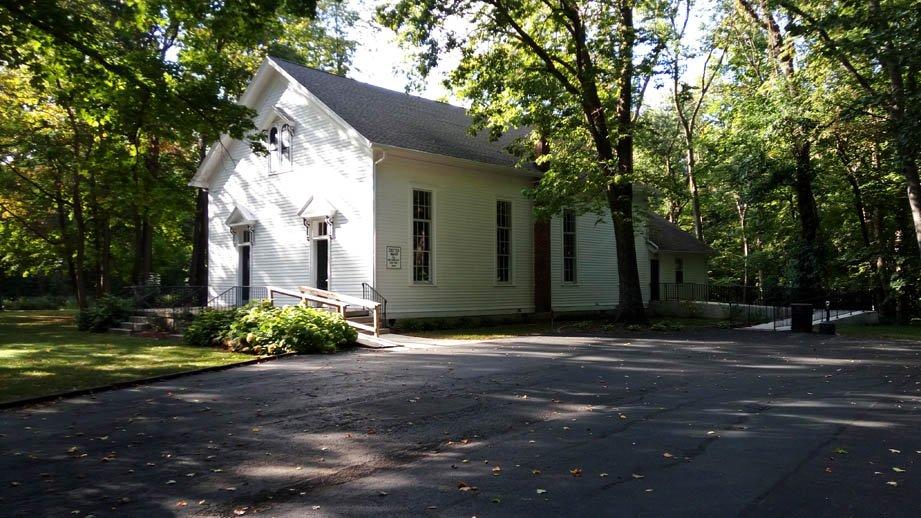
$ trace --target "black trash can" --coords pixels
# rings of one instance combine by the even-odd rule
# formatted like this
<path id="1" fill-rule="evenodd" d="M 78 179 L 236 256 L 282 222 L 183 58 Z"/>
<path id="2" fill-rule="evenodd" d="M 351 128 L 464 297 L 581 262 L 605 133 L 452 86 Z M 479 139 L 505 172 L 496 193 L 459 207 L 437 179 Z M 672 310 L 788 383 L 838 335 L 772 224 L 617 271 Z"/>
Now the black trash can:
<path id="1" fill-rule="evenodd" d="M 804 303 L 793 303 L 791 306 L 791 330 L 794 332 L 804 332 L 808 333 L 812 332 L 813 326 L 813 308 L 812 304 Z"/>

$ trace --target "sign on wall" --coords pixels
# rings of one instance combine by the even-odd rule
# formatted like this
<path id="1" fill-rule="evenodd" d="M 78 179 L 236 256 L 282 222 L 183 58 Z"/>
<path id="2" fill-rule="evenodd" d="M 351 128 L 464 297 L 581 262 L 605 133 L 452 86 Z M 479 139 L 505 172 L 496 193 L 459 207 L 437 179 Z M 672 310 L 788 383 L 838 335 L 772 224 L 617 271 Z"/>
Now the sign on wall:
<path id="1" fill-rule="evenodd" d="M 401 247 L 395 246 L 386 246 L 386 269 L 401 269 L 402 265 L 401 254 Z"/>

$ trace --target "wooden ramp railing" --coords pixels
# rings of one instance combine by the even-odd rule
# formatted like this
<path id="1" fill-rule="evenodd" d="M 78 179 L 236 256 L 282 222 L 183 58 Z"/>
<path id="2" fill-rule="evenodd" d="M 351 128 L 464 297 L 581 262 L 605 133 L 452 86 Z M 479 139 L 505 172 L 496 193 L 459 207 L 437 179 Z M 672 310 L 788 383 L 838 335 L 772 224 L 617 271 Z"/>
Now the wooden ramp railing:
<path id="1" fill-rule="evenodd" d="M 299 299 L 304 305 L 309 301 L 324 306 L 333 307 L 346 321 L 352 327 L 371 333 L 376 337 L 380 337 L 381 309 L 381 304 L 377 302 L 330 291 L 303 286 L 298 288 L 298 292 L 268 286 L 268 298 L 274 303 L 277 295 Z M 366 324 L 349 320 L 346 313 L 348 306 L 363 308 L 371 314 L 373 325 Z"/>

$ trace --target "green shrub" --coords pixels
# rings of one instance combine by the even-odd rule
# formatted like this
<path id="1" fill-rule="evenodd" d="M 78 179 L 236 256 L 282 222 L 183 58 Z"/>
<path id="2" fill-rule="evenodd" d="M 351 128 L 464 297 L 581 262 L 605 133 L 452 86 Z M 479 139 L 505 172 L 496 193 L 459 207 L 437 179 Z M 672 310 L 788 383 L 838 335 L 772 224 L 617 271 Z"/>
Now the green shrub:
<path id="1" fill-rule="evenodd" d="M 87 308 L 79 312 L 76 319 L 78 329 L 85 331 L 103 332 L 115 326 L 129 317 L 133 309 L 131 301 L 111 295 L 105 295 L 95 300 L 93 304 Z"/>
<path id="2" fill-rule="evenodd" d="M 241 311 L 237 309 L 205 309 L 193 319 L 186 328 L 183 334 L 183 342 L 189 345 L 206 347 L 220 344 L 228 334 L 233 323 L 238 317 Z"/>
<path id="3" fill-rule="evenodd" d="M 241 351 L 252 352 L 258 354 L 278 354 L 288 352 L 308 353 L 313 352 L 334 352 L 339 345 L 355 341 L 358 333 L 347 324 L 341 316 L 320 310 L 303 306 L 290 306 L 282 308 L 267 308 L 263 306 L 255 306 L 235 323 L 235 344 L 239 344 Z M 240 336 L 246 332 L 245 338 Z"/>
<path id="4" fill-rule="evenodd" d="M 68 299 L 62 296 L 46 295 L 41 296 L 25 297 L 14 299 L 2 299 L 3 307 L 8 310 L 49 310 L 60 309 L 64 307 L 68 304 Z"/>
<path id="5" fill-rule="evenodd" d="M 334 352 L 338 346 L 357 340 L 357 332 L 345 322 L 343 318 L 337 314 L 304 306 L 273 307 L 270 302 L 252 304 L 240 310 L 222 337 L 230 349 L 235 351 L 255 354 L 279 354 L 291 352 L 303 353 Z"/>

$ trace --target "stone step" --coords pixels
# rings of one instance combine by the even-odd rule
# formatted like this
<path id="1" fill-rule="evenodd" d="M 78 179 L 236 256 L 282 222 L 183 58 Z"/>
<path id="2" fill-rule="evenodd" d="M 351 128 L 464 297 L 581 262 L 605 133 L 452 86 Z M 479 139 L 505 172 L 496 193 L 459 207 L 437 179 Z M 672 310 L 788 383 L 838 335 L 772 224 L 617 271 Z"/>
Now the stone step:
<path id="1" fill-rule="evenodd" d="M 119 327 L 115 327 L 117 328 L 110 328 L 109 331 L 121 334 L 128 334 L 132 333 L 132 330 L 130 329 Z"/>
<path id="2" fill-rule="evenodd" d="M 145 322 L 141 323 L 130 321 L 126 322 L 122 322 L 119 327 L 129 330 L 129 332 L 143 331 L 151 327 L 150 323 Z"/>
<path id="3" fill-rule="evenodd" d="M 357 344 L 362 347 L 377 349 L 400 347 L 400 344 L 383 338 L 363 333 L 359 333 L 357 340 Z"/>
<path id="4" fill-rule="evenodd" d="M 146 316 L 138 315 L 134 315 L 129 317 L 129 321 L 135 323 L 149 324 L 150 322 L 150 318 Z"/>

